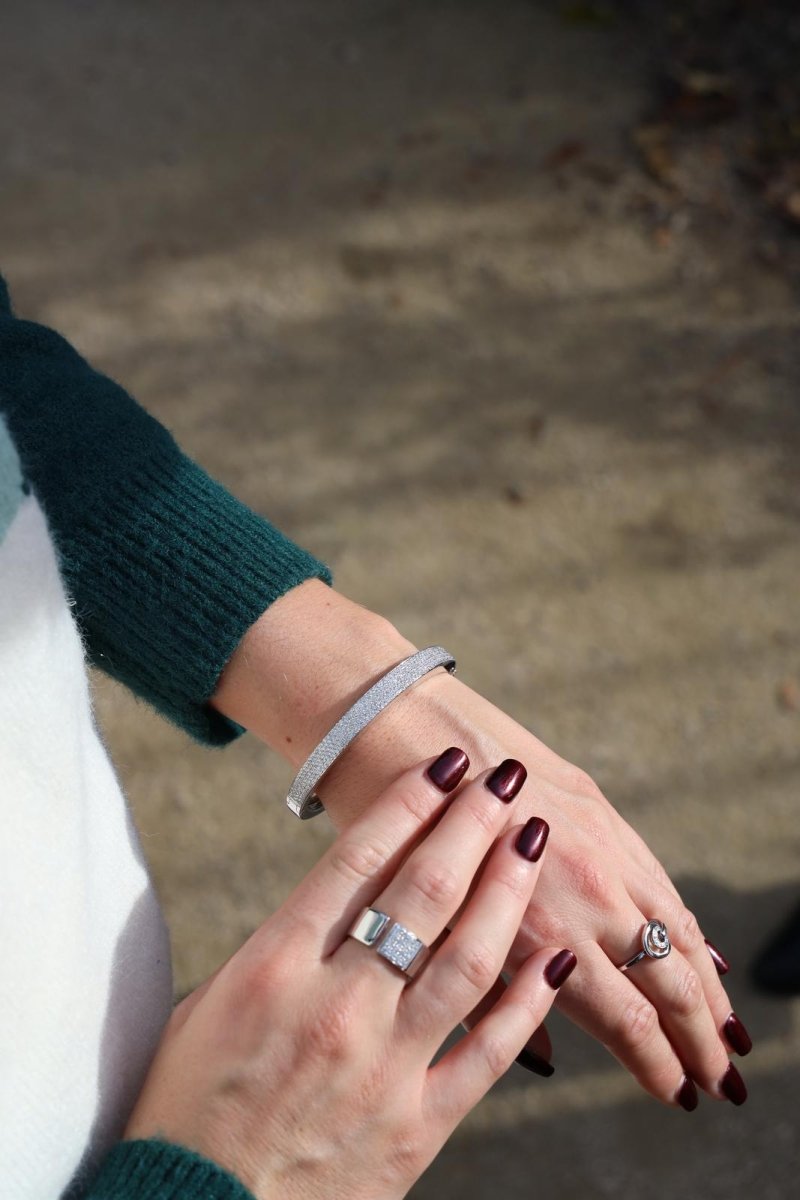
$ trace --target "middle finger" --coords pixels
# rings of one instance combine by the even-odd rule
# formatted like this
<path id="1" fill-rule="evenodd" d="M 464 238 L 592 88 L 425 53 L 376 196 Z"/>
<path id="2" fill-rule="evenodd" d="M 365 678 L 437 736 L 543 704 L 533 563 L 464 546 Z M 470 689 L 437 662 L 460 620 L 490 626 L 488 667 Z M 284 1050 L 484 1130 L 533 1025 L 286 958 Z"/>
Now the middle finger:
<path id="1" fill-rule="evenodd" d="M 462 789 L 434 828 L 411 853 L 395 876 L 370 905 L 372 909 L 386 914 L 428 946 L 439 937 L 461 906 L 487 853 L 508 822 L 508 806 L 520 792 L 526 777 L 525 768 L 515 760 L 507 760 L 494 770 L 485 772 Z M 348 938 L 334 956 L 346 965 L 364 953 L 363 948 Z M 372 954 L 372 959 L 384 978 L 401 987 L 407 981 L 403 976 L 377 960 L 382 954 Z"/>

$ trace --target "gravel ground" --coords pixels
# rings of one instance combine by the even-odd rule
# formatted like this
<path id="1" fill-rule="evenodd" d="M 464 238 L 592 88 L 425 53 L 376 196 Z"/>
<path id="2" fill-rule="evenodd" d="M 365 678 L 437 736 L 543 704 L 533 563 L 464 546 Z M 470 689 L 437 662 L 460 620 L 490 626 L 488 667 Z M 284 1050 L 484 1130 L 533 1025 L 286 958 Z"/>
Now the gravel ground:
<path id="1" fill-rule="evenodd" d="M 660 44 L 643 6 L 314 0 L 145 3 L 31 0 L 4 14 L 0 54 L 0 245 L 19 311 L 59 327 L 98 365 L 122 380 L 212 473 L 334 567 L 339 589 L 386 614 L 420 645 L 440 640 L 458 653 L 461 675 L 590 772 L 661 856 L 712 938 L 734 962 L 729 989 L 757 1044 L 743 1068 L 752 1095 L 744 1109 L 704 1101 L 694 1115 L 664 1110 L 642 1095 L 608 1054 L 557 1017 L 551 1022 L 558 1073 L 544 1082 L 515 1069 L 472 1115 L 413 1194 L 418 1199 L 623 1197 L 786 1200 L 797 1188 L 800 1004 L 759 997 L 745 978 L 749 957 L 798 893 L 800 738 L 800 427 L 796 235 L 791 226 L 791 171 L 776 204 L 772 176 L 756 188 L 730 160 L 748 111 L 687 123 L 654 108 Z M 195 746 L 105 679 L 96 679 L 99 718 L 126 787 L 172 930 L 178 993 L 194 987 L 262 921 L 330 840 L 325 820 L 300 828 L 281 805 L 290 769 L 252 738 L 216 753 Z"/>

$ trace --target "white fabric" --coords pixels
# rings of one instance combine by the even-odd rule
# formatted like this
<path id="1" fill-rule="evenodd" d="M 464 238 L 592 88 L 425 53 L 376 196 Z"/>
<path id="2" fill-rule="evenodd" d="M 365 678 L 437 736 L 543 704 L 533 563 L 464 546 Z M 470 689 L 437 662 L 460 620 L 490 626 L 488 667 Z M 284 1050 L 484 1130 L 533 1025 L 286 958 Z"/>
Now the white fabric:
<path id="1" fill-rule="evenodd" d="M 172 1005 L 169 938 L 127 806 L 94 724 L 81 642 L 62 586 L 44 516 L 34 496 L 24 498 L 0 545 L 0 1190 L 4 1200 L 57 1200 L 78 1171 L 91 1175 L 99 1159 L 122 1130 Z"/>

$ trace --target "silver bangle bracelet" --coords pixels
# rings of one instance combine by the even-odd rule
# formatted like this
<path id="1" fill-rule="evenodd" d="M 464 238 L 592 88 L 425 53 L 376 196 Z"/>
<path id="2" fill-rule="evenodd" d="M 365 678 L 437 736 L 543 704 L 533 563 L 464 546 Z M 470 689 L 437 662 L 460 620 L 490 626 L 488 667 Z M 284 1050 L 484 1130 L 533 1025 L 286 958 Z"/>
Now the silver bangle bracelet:
<path id="1" fill-rule="evenodd" d="M 452 655 L 441 647 L 435 646 L 420 650 L 402 661 L 384 675 L 348 709 L 312 752 L 295 776 L 285 802 L 295 815 L 302 819 L 308 819 L 324 811 L 324 806 L 315 792 L 319 782 L 336 760 L 364 728 L 398 696 L 425 675 L 442 665 L 451 673 L 455 673 L 456 663 Z"/>

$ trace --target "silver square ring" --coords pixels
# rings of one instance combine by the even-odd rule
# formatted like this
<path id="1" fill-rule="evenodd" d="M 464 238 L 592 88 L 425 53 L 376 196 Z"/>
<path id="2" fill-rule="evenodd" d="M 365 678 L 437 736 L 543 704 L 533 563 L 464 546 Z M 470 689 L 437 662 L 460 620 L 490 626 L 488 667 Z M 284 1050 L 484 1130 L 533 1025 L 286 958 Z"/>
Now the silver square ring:
<path id="1" fill-rule="evenodd" d="M 410 979 L 416 976 L 429 956 L 430 950 L 413 932 L 384 913 L 370 908 L 364 908 L 348 932 L 349 936 L 369 947 L 376 949 L 378 954 Z"/>

